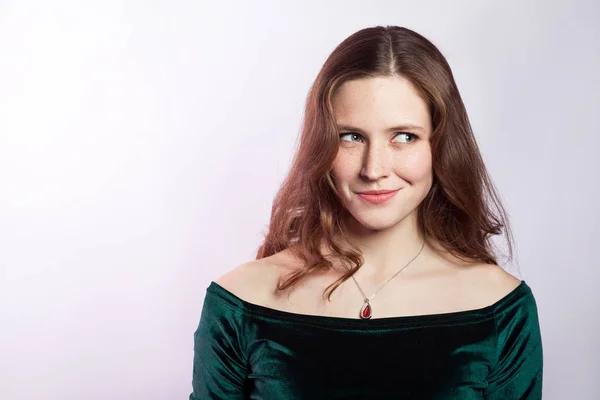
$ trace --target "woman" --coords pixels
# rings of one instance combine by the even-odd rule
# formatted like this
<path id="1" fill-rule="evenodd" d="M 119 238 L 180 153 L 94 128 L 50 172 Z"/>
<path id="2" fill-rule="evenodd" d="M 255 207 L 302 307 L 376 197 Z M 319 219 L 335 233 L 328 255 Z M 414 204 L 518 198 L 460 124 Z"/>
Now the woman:
<path id="1" fill-rule="evenodd" d="M 209 285 L 195 339 L 192 399 L 540 399 L 542 390 L 542 347 L 535 300 L 529 286 L 498 267 L 490 236 L 505 232 L 512 253 L 508 220 L 483 163 L 449 64 L 429 40 L 406 28 L 381 26 L 360 30 L 343 41 L 326 60 L 308 96 L 300 145 L 288 176 L 274 202 L 268 234 L 255 259 L 238 266 Z"/>

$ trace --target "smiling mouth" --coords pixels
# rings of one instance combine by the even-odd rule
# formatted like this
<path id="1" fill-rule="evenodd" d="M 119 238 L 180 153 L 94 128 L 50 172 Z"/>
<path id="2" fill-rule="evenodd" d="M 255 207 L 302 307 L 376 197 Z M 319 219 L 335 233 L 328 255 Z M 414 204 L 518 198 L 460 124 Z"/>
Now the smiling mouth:
<path id="1" fill-rule="evenodd" d="M 360 192 L 358 192 L 358 194 L 375 195 L 386 194 L 398 191 L 400 189 L 395 189 L 397 190 L 372 190 Z"/>
<path id="2" fill-rule="evenodd" d="M 357 194 L 363 199 L 373 204 L 380 204 L 385 202 L 392 198 L 400 189 L 392 191 L 380 191 L 376 194 L 368 194 L 374 192 L 362 192 Z"/>

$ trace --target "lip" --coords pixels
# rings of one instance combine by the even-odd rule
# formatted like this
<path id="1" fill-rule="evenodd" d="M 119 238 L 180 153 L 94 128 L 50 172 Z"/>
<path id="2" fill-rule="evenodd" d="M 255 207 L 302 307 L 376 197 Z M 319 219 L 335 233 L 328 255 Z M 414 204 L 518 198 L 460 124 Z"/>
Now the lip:
<path id="1" fill-rule="evenodd" d="M 399 189 L 395 190 L 371 190 L 367 191 L 359 192 L 359 194 L 372 195 L 389 194 L 387 193 L 397 192 Z"/>
<path id="2" fill-rule="evenodd" d="M 362 199 L 374 204 L 380 204 L 385 202 L 392 198 L 400 189 L 396 190 L 369 191 L 358 193 L 358 194 Z"/>

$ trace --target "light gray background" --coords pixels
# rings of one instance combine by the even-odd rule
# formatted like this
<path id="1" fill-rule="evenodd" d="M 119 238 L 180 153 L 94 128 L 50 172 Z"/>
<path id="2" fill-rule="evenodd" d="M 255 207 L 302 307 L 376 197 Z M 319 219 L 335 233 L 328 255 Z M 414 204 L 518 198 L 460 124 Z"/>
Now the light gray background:
<path id="1" fill-rule="evenodd" d="M 452 67 L 486 163 L 508 209 L 516 236 L 519 271 L 507 265 L 531 286 L 537 298 L 545 353 L 544 399 L 600 399 L 600 320 L 599 203 L 600 7 L 592 1 L 322 1 L 40 1 L 0 1 L 0 399 L 186 399 L 191 389 L 193 333 L 197 325 L 205 290 L 210 281 L 253 256 L 268 223 L 271 202 L 289 164 L 301 120 L 305 96 L 325 58 L 341 40 L 362 27 L 384 24 L 402 25 L 418 31 L 438 45 Z"/>

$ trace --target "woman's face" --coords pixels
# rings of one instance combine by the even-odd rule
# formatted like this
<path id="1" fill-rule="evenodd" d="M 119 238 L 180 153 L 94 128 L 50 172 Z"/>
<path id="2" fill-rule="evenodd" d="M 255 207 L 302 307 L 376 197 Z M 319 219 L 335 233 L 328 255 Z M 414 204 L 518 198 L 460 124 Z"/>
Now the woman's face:
<path id="1" fill-rule="evenodd" d="M 427 105 L 418 94 L 411 83 L 404 78 L 394 76 L 358 79 L 345 82 L 336 92 L 332 100 L 335 119 L 339 129 L 340 139 L 339 151 L 332 167 L 332 174 L 336 187 L 343 199 L 344 205 L 351 215 L 365 227 L 372 230 L 381 230 L 394 226 L 412 213 L 426 196 L 431 188 L 433 178 L 430 139 L 432 129 L 430 116 Z M 378 205 L 359 196 L 360 192 L 372 190 L 393 190 L 400 189 L 392 198 Z"/>

